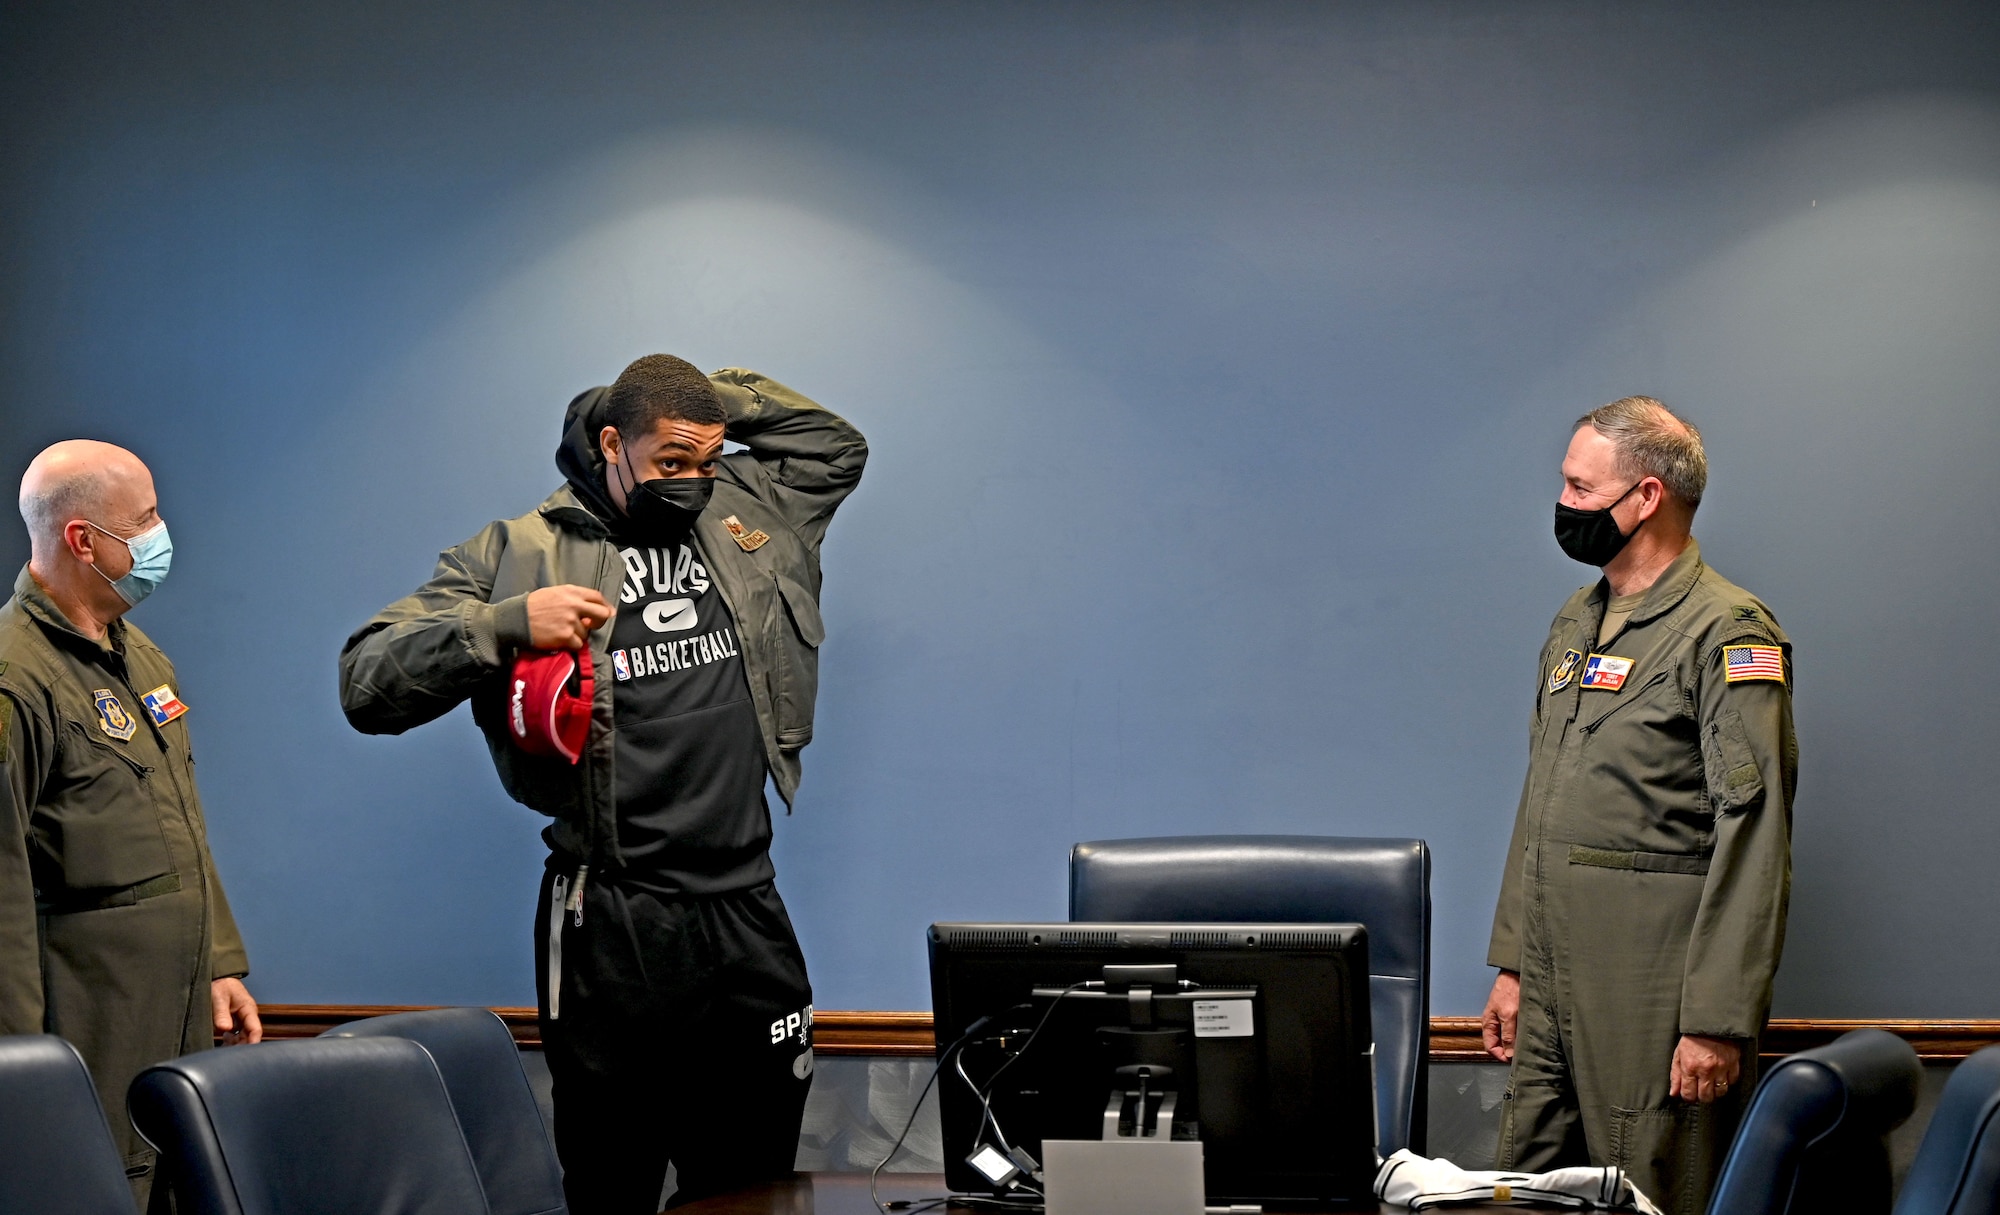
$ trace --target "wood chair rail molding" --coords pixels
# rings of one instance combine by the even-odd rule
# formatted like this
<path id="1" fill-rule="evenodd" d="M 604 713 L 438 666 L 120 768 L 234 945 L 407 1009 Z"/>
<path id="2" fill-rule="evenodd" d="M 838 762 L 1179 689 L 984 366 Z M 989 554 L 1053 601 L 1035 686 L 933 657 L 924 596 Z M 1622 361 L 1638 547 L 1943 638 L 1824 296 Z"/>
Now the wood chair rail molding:
<path id="1" fill-rule="evenodd" d="M 1953 1062 L 1989 1045 L 2000 1044 L 2000 1020 L 1864 1020 L 1784 1019 L 1771 1021 L 1760 1047 L 1763 1058 L 1773 1059 L 1824 1044 L 1856 1028 L 1881 1028 L 1907 1039 L 1926 1062 Z M 815 1012 L 814 1047 L 819 1055 L 929 1057 L 935 1051 L 931 1013 L 918 1011 L 823 1011 Z M 259 1008 L 267 1039 L 307 1038 L 343 1022 L 433 1006 L 362 1006 L 267 1004 Z M 1430 1059 L 1440 1062 L 1474 1062 L 1489 1059 L 1482 1048 L 1477 1017 L 1434 1017 L 1430 1029 Z M 534 1008 L 494 1008 L 522 1048 L 539 1049 L 542 1044 Z"/>

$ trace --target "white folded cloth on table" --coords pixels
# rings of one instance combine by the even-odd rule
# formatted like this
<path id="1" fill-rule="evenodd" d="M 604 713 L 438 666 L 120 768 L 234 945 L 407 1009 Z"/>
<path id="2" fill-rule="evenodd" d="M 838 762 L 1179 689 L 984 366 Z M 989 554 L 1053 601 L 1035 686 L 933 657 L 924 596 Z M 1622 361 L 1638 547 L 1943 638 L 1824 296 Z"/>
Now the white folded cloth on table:
<path id="1" fill-rule="evenodd" d="M 1618 1168 L 1569 1167 L 1538 1174 L 1463 1170 L 1445 1160 L 1423 1158 L 1404 1148 L 1384 1161 L 1373 1186 L 1381 1201 L 1419 1211 L 1457 1203 L 1507 1201 L 1584 1210 L 1597 1209 L 1635 1211 L 1645 1215 L 1662 1215 L 1658 1208 Z"/>

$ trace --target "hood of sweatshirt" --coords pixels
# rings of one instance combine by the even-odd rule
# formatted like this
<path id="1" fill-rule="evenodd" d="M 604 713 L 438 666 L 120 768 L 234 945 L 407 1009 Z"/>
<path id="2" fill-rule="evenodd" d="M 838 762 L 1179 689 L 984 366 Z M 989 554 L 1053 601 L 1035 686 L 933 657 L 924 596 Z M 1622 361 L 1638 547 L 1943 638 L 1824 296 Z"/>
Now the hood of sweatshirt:
<path id="1" fill-rule="evenodd" d="M 565 413 L 561 438 L 555 453 L 556 466 L 580 501 L 607 526 L 615 526 L 622 518 L 610 497 L 605 482 L 606 463 L 599 449 L 597 437 L 606 424 L 605 418 L 609 387 L 600 386 L 586 390 L 573 399 Z"/>

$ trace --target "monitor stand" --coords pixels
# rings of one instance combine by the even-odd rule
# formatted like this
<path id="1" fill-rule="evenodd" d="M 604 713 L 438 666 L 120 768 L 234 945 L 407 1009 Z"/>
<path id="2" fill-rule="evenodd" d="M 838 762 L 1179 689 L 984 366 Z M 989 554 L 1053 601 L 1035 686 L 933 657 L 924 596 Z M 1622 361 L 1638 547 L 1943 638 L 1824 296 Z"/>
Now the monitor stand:
<path id="1" fill-rule="evenodd" d="M 1100 1140 L 1044 1140 L 1043 1179 L 1047 1215 L 1204 1215 L 1204 1158 L 1200 1141 L 1173 1141 L 1163 1136 L 1143 1138 L 1123 1137 Z"/>

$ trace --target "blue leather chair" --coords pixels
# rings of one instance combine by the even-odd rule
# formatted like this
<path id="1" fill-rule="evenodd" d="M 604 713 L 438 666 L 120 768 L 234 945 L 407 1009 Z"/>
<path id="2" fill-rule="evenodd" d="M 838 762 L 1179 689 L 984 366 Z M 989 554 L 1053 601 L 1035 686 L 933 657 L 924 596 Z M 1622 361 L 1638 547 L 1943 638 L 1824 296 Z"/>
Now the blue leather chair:
<path id="1" fill-rule="evenodd" d="M 12 1215 L 132 1215 L 133 1198 L 120 1155 L 85 1064 L 69 1042 L 52 1035 L 0 1036 L 0 1211 Z"/>
<path id="2" fill-rule="evenodd" d="M 1147 838 L 1079 843 L 1072 849 L 1070 865 L 1070 919 L 1076 921 L 1360 922 L 1367 928 L 1381 1153 L 1385 1156 L 1405 1147 L 1422 1154 L 1426 1149 L 1431 901 L 1429 848 L 1418 839 L 1243 835 Z"/>
<path id="3" fill-rule="evenodd" d="M 1987 1215 L 2000 1209 L 2000 1045 L 1977 1052 L 1962 1062 L 1950 1075 L 1895 1206 L 1895 1215 Z"/>
<path id="4" fill-rule="evenodd" d="M 1911 1045 L 1882 1029 L 1853 1030 L 1830 1044 L 1783 1058 L 1762 1078 L 1723 1166 L 1707 1215 L 1781 1215 L 1836 1211 L 1846 1215 L 1888 1215 L 1893 1183 L 1887 1135 L 1914 1111 L 1921 1083 L 1921 1066 Z"/>
<path id="5" fill-rule="evenodd" d="M 135 1078 L 127 1102 L 139 1132 L 161 1152 L 182 1213 L 198 1215 L 490 1215 L 481 1183 L 438 1071 L 429 1054 L 414 1042 L 393 1038 L 290 1041 L 220 1048 L 153 1066 Z"/>
<path id="6" fill-rule="evenodd" d="M 560 1168 L 534 1096 L 521 1065 L 518 1048 L 505 1024 L 487 1008 L 459 1007 L 387 1015 L 341 1024 L 320 1035 L 325 1038 L 394 1037 L 416 1042 L 430 1053 L 441 1075 L 476 1165 L 493 1215 L 567 1215 Z"/>

